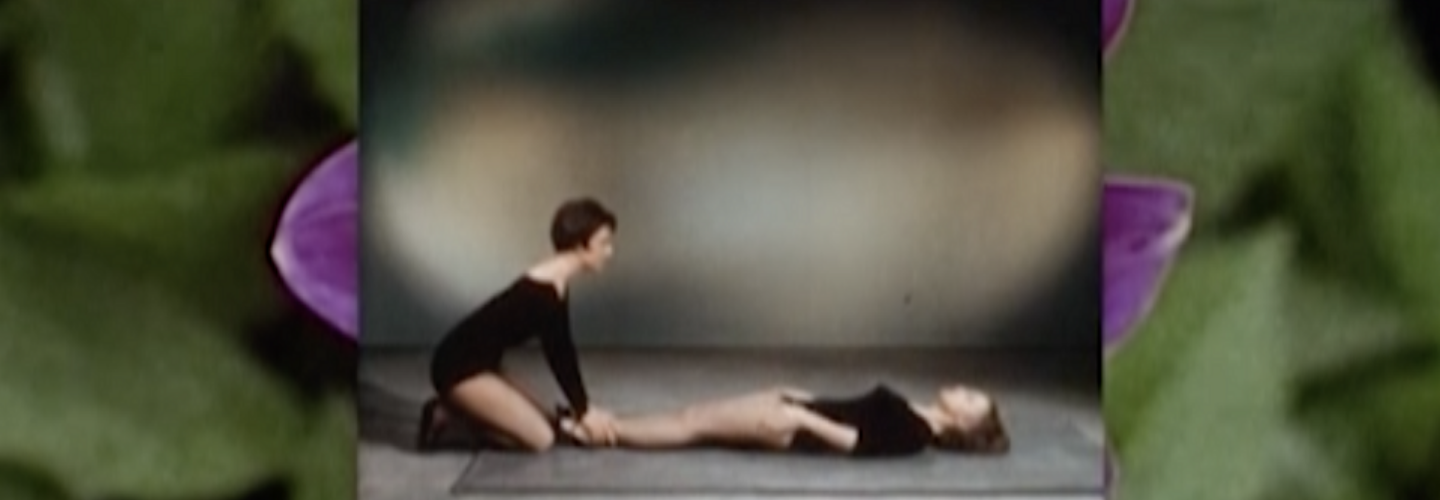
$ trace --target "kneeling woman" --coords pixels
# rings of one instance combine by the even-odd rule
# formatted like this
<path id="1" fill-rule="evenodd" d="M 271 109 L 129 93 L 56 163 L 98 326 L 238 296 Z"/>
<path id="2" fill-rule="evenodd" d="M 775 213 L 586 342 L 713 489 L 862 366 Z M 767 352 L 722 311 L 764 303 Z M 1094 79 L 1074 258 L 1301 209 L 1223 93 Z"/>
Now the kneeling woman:
<path id="1" fill-rule="evenodd" d="M 1010 443 L 996 404 L 987 394 L 964 386 L 953 386 L 942 389 L 932 403 L 915 404 L 882 384 L 865 394 L 850 399 L 819 399 L 800 389 L 780 388 L 693 405 L 676 412 L 621 418 L 613 421 L 611 432 L 598 434 L 564 419 L 560 426 L 582 444 L 645 449 L 675 448 L 708 445 L 774 450 L 821 451 L 867 457 L 914 455 L 929 447 L 979 453 L 1006 453 Z"/>
<path id="2" fill-rule="evenodd" d="M 544 414 L 540 405 L 500 371 L 504 352 L 538 337 L 548 364 L 571 406 L 579 412 L 581 426 L 600 436 L 612 425 L 608 413 L 589 404 L 571 334 L 567 284 L 581 274 L 600 271 L 613 254 L 612 240 L 617 220 L 611 212 L 593 199 L 578 199 L 564 203 L 554 215 L 550 234 L 555 253 L 532 267 L 508 287 L 462 320 L 436 347 L 431 364 L 431 381 L 438 395 L 424 406 L 419 442 L 421 449 L 434 448 L 445 424 L 458 419 L 464 428 L 484 428 L 493 442 L 538 452 L 549 448 L 555 440 L 551 417 Z"/>

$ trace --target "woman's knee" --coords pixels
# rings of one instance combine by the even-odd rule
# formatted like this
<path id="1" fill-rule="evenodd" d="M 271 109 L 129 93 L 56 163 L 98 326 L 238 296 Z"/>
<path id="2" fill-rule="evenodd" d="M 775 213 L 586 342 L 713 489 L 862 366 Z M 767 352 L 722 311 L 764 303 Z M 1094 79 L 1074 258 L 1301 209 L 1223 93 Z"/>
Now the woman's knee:
<path id="1" fill-rule="evenodd" d="M 509 435 L 522 449 L 534 451 L 546 451 L 555 445 L 556 437 L 546 416 L 506 380 L 491 374 L 477 376 L 458 385 L 451 393 L 456 405 L 462 407 L 471 417 L 501 433 Z"/>
<path id="2" fill-rule="evenodd" d="M 543 452 L 553 448 L 557 440 L 555 432 L 544 422 L 538 424 L 534 423 L 529 423 L 525 425 L 491 426 L 491 431 L 503 436 L 506 446 L 525 451 L 536 452 Z"/>
<path id="3" fill-rule="evenodd" d="M 549 450 L 554 447 L 556 440 L 556 436 L 552 430 L 547 427 L 527 431 L 521 436 L 517 436 L 521 446 L 524 450 L 532 452 L 544 452 Z"/>

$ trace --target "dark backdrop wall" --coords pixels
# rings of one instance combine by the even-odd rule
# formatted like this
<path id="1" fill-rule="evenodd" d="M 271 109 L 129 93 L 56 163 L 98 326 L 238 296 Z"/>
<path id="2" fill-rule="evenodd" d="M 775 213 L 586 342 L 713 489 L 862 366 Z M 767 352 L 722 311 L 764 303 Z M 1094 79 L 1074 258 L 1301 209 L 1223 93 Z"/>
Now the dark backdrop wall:
<path id="1" fill-rule="evenodd" d="M 551 211 L 567 197 L 596 196 L 621 217 L 617 258 L 608 273 L 576 284 L 573 302 L 577 341 L 586 345 L 661 346 L 1043 346 L 1098 350 L 1098 120 L 1092 63 L 1098 65 L 1094 24 L 1068 24 L 997 2 L 833 2 L 626 2 L 572 3 L 429 2 L 422 9 L 390 18 L 398 29 L 369 30 L 365 74 L 364 342 L 368 345 L 430 345 L 455 321 L 548 252 L 546 232 Z"/>

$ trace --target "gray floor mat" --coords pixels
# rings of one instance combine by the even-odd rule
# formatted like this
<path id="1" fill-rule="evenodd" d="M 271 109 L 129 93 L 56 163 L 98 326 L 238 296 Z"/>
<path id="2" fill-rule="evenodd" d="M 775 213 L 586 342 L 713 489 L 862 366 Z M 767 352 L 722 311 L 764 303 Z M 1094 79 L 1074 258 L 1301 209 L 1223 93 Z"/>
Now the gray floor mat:
<path id="1" fill-rule="evenodd" d="M 1006 458 L 980 458 L 935 452 L 913 459 L 862 462 L 835 457 L 805 457 L 719 451 L 629 452 L 558 449 L 544 456 L 483 452 L 466 465 L 467 457 L 449 454 L 420 454 L 411 450 L 422 401 L 432 395 L 427 376 L 428 351 L 367 349 L 362 353 L 360 403 L 361 437 L 370 448 L 362 449 L 362 486 L 377 500 L 413 500 L 435 498 L 772 498 L 781 497 L 828 498 L 1004 498 L 1011 499 L 1100 498 L 1103 427 L 1100 413 L 1099 362 L 1092 356 L 1049 351 L 894 350 L 846 351 L 586 350 L 581 356 L 593 400 L 622 414 L 675 409 L 689 403 L 733 395 L 780 383 L 797 385 L 824 395 L 843 397 L 861 392 L 880 381 L 909 396 L 924 399 L 945 384 L 961 381 L 995 391 L 1012 438 L 1013 452 Z M 546 402 L 563 401 L 539 352 L 521 351 L 506 360 L 514 374 Z"/>
<path id="2" fill-rule="evenodd" d="M 642 451 L 558 449 L 542 456 L 489 452 L 479 454 L 452 489 L 455 494 L 506 493 L 682 493 L 876 495 L 880 494 L 961 495 L 993 493 L 1020 494 L 1092 493 L 1102 489 L 1102 448 L 1073 426 L 1060 422 L 1028 422 L 1012 417 L 1012 452 L 1004 457 L 983 457 L 935 451 L 914 458 L 861 460 L 830 456 L 814 456 L 723 450 Z"/>

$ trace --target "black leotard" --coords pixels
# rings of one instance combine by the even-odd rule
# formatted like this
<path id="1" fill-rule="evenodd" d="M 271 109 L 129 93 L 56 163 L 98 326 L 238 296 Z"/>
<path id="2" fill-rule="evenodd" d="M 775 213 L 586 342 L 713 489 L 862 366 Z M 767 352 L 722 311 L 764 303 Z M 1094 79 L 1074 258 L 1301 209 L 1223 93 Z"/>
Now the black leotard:
<path id="1" fill-rule="evenodd" d="M 446 396 L 455 385 L 477 374 L 499 370 L 504 352 L 534 338 L 539 337 L 547 363 L 574 411 L 582 416 L 588 407 L 588 398 L 579 368 L 570 328 L 568 303 L 552 285 L 535 280 L 527 275 L 518 279 L 502 292 L 489 300 L 457 324 L 442 340 L 434 351 L 431 362 L 431 381 L 438 394 Z"/>
<path id="2" fill-rule="evenodd" d="M 814 401 L 797 403 L 831 420 L 855 428 L 858 434 L 857 442 L 850 454 L 854 456 L 869 457 L 914 455 L 923 452 L 933 439 L 933 432 L 926 421 L 917 415 L 904 397 L 882 384 L 863 395 L 847 399 L 818 399 Z M 816 451 L 830 448 L 810 433 L 802 432 L 796 436 L 792 447 L 801 450 Z"/>

